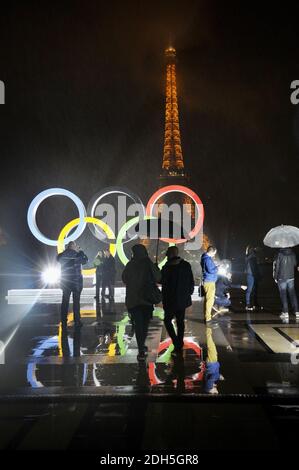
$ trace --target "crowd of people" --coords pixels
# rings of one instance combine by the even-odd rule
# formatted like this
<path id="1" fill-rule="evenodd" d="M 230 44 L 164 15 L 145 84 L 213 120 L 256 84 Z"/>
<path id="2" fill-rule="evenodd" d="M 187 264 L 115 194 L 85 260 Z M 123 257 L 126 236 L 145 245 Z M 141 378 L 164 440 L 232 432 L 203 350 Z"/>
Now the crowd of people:
<path id="1" fill-rule="evenodd" d="M 174 346 L 172 355 L 180 355 L 184 344 L 185 310 L 192 305 L 192 295 L 194 291 L 194 279 L 190 263 L 180 257 L 177 246 L 170 246 L 166 253 L 167 261 L 162 270 L 150 259 L 146 247 L 141 244 L 137 244 L 132 247 L 132 257 L 125 267 L 122 275 L 122 279 L 126 287 L 126 296 L 125 303 L 135 331 L 138 348 L 138 361 L 144 361 L 147 354 L 147 349 L 145 345 L 149 324 L 153 314 L 154 306 L 162 302 L 164 311 L 164 324 Z M 229 291 L 232 287 L 246 290 L 246 311 L 258 310 L 258 288 L 261 277 L 256 251 L 253 247 L 247 246 L 245 260 L 246 285 L 232 284 L 231 273 L 223 274 L 220 269 L 220 263 L 215 262 L 217 251 L 215 247 L 209 246 L 201 257 L 204 322 L 210 327 L 218 313 L 224 313 L 231 304 Z M 61 316 L 62 326 L 66 326 L 71 292 L 73 296 L 74 323 L 76 327 L 82 326 L 80 318 L 80 297 L 83 286 L 83 279 L 80 267 L 88 262 L 88 258 L 75 242 L 70 242 L 64 252 L 58 255 L 57 259 L 62 269 L 62 289 L 63 293 L 61 309 Z M 288 296 L 295 316 L 299 321 L 298 303 L 295 289 L 295 272 L 298 268 L 296 256 L 292 249 L 288 248 L 279 250 L 273 264 L 273 277 L 278 286 L 283 308 L 281 319 L 287 319 L 289 315 Z M 108 249 L 98 252 L 93 264 L 96 269 L 96 300 L 99 301 L 100 293 L 102 299 L 114 300 L 114 288 L 116 271 L 114 258 Z M 176 330 L 172 321 L 176 320 Z"/>

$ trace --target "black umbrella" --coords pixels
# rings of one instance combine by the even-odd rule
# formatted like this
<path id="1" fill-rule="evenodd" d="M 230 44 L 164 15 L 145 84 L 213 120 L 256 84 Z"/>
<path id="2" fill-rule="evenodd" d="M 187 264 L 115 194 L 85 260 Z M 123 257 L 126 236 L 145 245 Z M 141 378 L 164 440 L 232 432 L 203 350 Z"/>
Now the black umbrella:
<path id="1" fill-rule="evenodd" d="M 181 224 L 179 224 L 170 219 L 156 218 L 149 218 L 142 221 L 135 225 L 135 230 L 138 234 L 139 238 L 157 239 L 156 254 L 156 261 L 158 256 L 159 239 L 181 239 L 190 240 L 188 233 Z"/>

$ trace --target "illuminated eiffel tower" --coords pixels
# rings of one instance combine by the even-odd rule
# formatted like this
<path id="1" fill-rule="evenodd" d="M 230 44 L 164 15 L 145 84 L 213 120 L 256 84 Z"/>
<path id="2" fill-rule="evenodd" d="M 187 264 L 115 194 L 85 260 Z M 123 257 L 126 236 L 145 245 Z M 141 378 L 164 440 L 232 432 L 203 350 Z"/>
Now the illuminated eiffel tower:
<path id="1" fill-rule="evenodd" d="M 185 170 L 182 149 L 180 130 L 178 104 L 176 74 L 176 50 L 171 46 L 165 50 L 166 64 L 166 96 L 165 119 L 164 145 L 163 154 L 162 171 L 159 177 L 160 187 L 170 185 L 180 185 L 187 186 L 190 179 Z M 188 196 L 179 196 L 176 192 L 176 198 L 172 197 L 172 202 L 190 204 L 190 209 L 194 218 L 194 208 L 192 202 Z"/>
<path id="2" fill-rule="evenodd" d="M 173 47 L 169 47 L 165 50 L 166 64 L 166 99 L 165 122 L 164 145 L 162 168 L 162 173 L 160 177 L 162 184 L 183 184 L 187 182 L 188 178 L 185 172 L 182 151 L 179 120 L 176 75 L 176 52 Z"/>

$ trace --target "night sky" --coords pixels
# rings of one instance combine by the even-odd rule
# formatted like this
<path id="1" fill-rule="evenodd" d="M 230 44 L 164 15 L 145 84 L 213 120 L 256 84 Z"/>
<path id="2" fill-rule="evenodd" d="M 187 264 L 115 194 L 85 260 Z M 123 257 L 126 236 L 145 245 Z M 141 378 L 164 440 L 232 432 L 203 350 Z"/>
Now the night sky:
<path id="1" fill-rule="evenodd" d="M 7 245 L 0 250 L 12 264 L 21 266 L 27 258 L 31 260 L 43 254 L 40 244 L 30 233 L 26 221 L 27 208 L 33 197 L 42 190 L 53 186 L 66 188 L 76 193 L 87 206 L 91 196 L 105 186 L 116 185 L 126 186 L 141 196 L 145 202 L 158 186 L 157 177 L 160 173 L 163 151 L 165 72 L 164 51 L 171 37 L 178 56 L 177 73 L 181 136 L 186 170 L 191 176 L 190 186 L 199 194 L 205 205 L 206 214 L 205 229 L 223 256 L 241 256 L 247 243 L 262 245 L 263 236 L 271 227 L 283 223 L 298 226 L 299 108 L 290 103 L 290 83 L 299 77 L 298 47 L 299 43 L 298 13 L 294 8 L 295 2 L 277 4 L 246 2 L 176 1 L 112 1 L 10 1 L 1 6 L 0 29 L 0 78 L 6 85 L 6 104 L 0 106 L 1 193 L 0 208 L 0 226 L 5 233 Z M 44 203 L 39 216 L 40 227 L 52 238 L 77 212 L 64 197 Z"/>

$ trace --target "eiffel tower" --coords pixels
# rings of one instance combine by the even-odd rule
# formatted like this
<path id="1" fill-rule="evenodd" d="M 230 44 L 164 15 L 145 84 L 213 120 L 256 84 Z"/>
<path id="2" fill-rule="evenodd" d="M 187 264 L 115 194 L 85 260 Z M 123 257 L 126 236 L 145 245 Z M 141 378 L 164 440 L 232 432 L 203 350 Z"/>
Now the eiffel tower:
<path id="1" fill-rule="evenodd" d="M 186 184 L 189 179 L 185 172 L 181 141 L 177 93 L 176 72 L 176 50 L 171 46 L 165 50 L 166 64 L 166 97 L 165 120 L 164 145 L 163 153 L 162 172 L 160 176 L 161 186 L 167 184 Z"/>
<path id="2" fill-rule="evenodd" d="M 188 186 L 190 179 L 185 170 L 182 148 L 180 131 L 176 75 L 176 51 L 174 47 L 170 46 L 165 50 L 166 66 L 166 92 L 165 115 L 164 145 L 163 152 L 162 171 L 159 177 L 159 183 L 160 187 L 171 185 L 179 185 Z M 181 204 L 188 204 L 190 208 L 190 213 L 194 219 L 194 205 L 191 199 L 187 196 L 180 195 L 175 192 L 171 198 L 171 203 L 175 202 Z M 159 203 L 164 202 L 160 198 Z"/>

